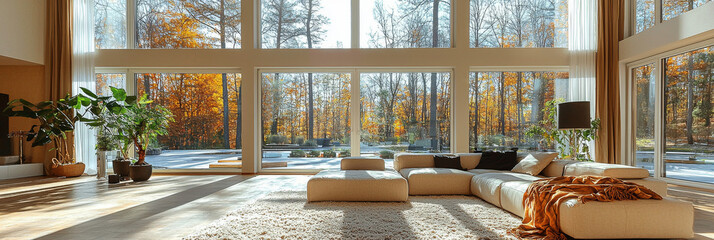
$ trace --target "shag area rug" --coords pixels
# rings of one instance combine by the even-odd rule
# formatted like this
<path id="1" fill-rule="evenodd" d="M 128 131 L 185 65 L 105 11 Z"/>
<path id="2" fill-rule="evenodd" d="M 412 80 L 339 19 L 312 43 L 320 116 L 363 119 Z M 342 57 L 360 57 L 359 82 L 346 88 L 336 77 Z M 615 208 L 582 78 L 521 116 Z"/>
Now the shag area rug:
<path id="1" fill-rule="evenodd" d="M 387 202 L 326 202 L 306 203 L 306 192 L 289 191 L 272 193 L 230 213 L 184 239 L 516 239 L 506 232 L 516 227 L 521 223 L 521 219 L 478 198 L 467 196 L 410 196 L 409 201 L 405 203 Z"/>

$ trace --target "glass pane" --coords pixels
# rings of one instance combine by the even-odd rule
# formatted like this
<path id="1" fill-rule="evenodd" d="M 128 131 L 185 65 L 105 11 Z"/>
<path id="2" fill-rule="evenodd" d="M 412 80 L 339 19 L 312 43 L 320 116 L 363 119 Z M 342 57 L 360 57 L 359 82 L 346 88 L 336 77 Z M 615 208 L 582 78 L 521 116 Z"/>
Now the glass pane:
<path id="1" fill-rule="evenodd" d="M 139 96 L 146 94 L 153 104 L 158 104 L 169 109 L 174 115 L 175 122 L 170 123 L 167 135 L 159 137 L 157 142 L 151 143 L 149 149 L 164 149 L 157 155 L 151 155 L 147 152 L 146 160 L 156 168 L 221 168 L 229 167 L 240 168 L 241 150 L 241 132 L 240 103 L 241 75 L 236 73 L 218 74 L 155 73 L 136 74 L 136 85 Z M 228 113 L 228 118 L 224 118 L 224 113 Z M 228 90 L 225 94 L 223 89 Z"/>
<path id="2" fill-rule="evenodd" d="M 636 101 L 635 106 L 636 112 L 635 116 L 636 120 L 636 161 L 635 165 L 649 170 L 651 175 L 654 175 L 654 151 L 655 135 L 654 128 L 655 120 L 654 116 L 655 108 L 655 78 L 654 65 L 650 64 L 632 69 L 632 78 L 636 86 Z"/>
<path id="3" fill-rule="evenodd" d="M 451 74 L 446 72 L 440 73 L 365 73 L 360 75 L 361 87 L 361 126 L 360 147 L 362 156 L 378 156 L 387 160 L 387 164 L 391 166 L 394 153 L 404 152 L 450 152 L 450 100 Z"/>
<path id="4" fill-rule="evenodd" d="M 122 73 L 97 73 L 96 76 L 96 87 L 95 92 L 100 96 L 111 96 L 112 94 L 110 87 L 121 88 L 126 88 L 126 75 Z"/>
<path id="5" fill-rule="evenodd" d="M 662 19 L 665 21 L 676 17 L 688 11 L 698 7 L 712 0 L 662 0 Z"/>
<path id="6" fill-rule="evenodd" d="M 547 115 L 543 110 L 549 101 L 559 99 L 566 99 L 569 84 L 568 79 L 568 72 L 470 72 L 469 103 L 470 129 L 470 151 L 501 150 L 515 148 L 524 151 L 555 151 L 554 144 L 545 140 L 542 135 L 536 135 L 529 137 L 526 133 L 530 128 L 547 119 Z"/>
<path id="7" fill-rule="evenodd" d="M 712 98 L 714 77 L 714 47 L 708 47 L 666 58 L 665 71 L 665 106 L 664 110 L 665 122 L 665 151 L 664 160 L 666 177 L 701 182 L 714 183 L 714 128 L 712 124 L 712 119 L 714 102 Z"/>
<path id="8" fill-rule="evenodd" d="M 119 49 L 126 48 L 126 38 L 127 34 L 126 23 L 126 0 L 95 0 L 95 47 L 98 49 Z"/>
<path id="9" fill-rule="evenodd" d="M 568 13 L 567 0 L 508 1 L 492 0 L 470 0 L 470 47 L 475 48 L 534 48 L 567 47 L 568 43 L 567 37 L 568 33 Z"/>
<path id="10" fill-rule="evenodd" d="M 240 48 L 241 17 L 240 0 L 136 0 L 137 5 L 136 22 L 136 48 Z"/>
<path id="11" fill-rule="evenodd" d="M 261 0 L 261 47 L 267 49 L 296 48 L 351 48 L 351 0 L 329 0 L 325 1 L 313 0 Z"/>
<path id="12" fill-rule="evenodd" d="M 349 107 L 351 94 L 350 89 L 351 74 L 347 73 L 263 73 L 261 77 L 262 83 L 262 109 L 263 155 L 262 160 L 263 168 L 304 168 L 339 169 L 342 157 L 350 156 L 350 116 Z"/>
<path id="13" fill-rule="evenodd" d="M 655 20 L 655 7 L 654 0 L 636 0 L 635 13 L 635 23 L 636 25 L 635 29 L 635 33 L 641 32 L 650 27 L 654 26 Z"/>
<path id="14" fill-rule="evenodd" d="M 451 19 L 451 1 L 410 1 L 388 0 L 360 0 L 360 48 L 451 48 Z M 437 17 L 433 14 L 436 7 Z"/>

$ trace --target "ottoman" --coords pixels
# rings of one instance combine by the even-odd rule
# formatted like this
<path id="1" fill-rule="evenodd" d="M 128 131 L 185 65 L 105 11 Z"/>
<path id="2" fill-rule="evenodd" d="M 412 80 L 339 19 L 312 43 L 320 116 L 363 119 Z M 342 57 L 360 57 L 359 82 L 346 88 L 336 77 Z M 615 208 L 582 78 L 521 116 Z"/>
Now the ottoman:
<path id="1" fill-rule="evenodd" d="M 408 197 L 408 187 L 407 180 L 395 171 L 355 170 L 323 170 L 311 178 L 307 184 L 307 194 L 308 202 L 321 201 L 407 201 Z"/>

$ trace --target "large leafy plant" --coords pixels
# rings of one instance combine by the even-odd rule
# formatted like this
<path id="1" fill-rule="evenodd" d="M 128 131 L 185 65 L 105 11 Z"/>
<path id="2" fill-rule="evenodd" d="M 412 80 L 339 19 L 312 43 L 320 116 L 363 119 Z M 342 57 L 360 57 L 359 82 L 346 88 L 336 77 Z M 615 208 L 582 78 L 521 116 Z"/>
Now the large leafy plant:
<path id="1" fill-rule="evenodd" d="M 161 106 L 152 104 L 152 101 L 147 99 L 145 95 L 137 99 L 135 96 L 127 96 L 126 91 L 122 89 L 111 87 L 112 96 L 98 96 L 88 89 L 82 88 L 83 94 L 78 94 L 77 98 L 88 103 L 80 115 L 80 121 L 84 122 L 93 127 L 98 128 L 119 146 L 122 155 L 125 159 L 129 158 L 128 153 L 132 144 L 136 147 L 138 155 L 138 160 L 135 165 L 145 165 L 145 153 L 151 142 L 155 141 L 158 136 L 166 134 L 169 123 L 173 121 L 171 112 L 167 109 Z M 83 108 L 78 106 L 78 110 Z"/>
<path id="2" fill-rule="evenodd" d="M 46 145 L 51 143 L 54 146 L 48 151 L 55 151 L 55 156 L 53 162 L 61 164 L 70 164 L 75 162 L 73 148 L 70 148 L 67 141 L 69 133 L 74 132 L 74 125 L 78 118 L 74 116 L 72 112 L 73 108 L 88 104 L 88 102 L 83 102 L 78 98 L 67 95 L 65 98 L 54 101 L 43 101 L 35 104 L 23 99 L 17 99 L 10 101 L 4 111 L 9 116 L 16 116 L 29 118 L 38 120 L 39 124 L 31 126 L 27 140 L 32 142 L 33 147 Z"/>
<path id="3" fill-rule="evenodd" d="M 546 102 L 542 111 L 545 118 L 527 129 L 526 134 L 529 138 L 540 139 L 547 148 L 556 148 L 560 158 L 568 158 L 583 161 L 588 161 L 592 160 L 589 151 L 588 142 L 596 139 L 600 125 L 600 119 L 596 118 L 591 121 L 591 127 L 587 129 L 580 129 L 560 130 L 557 126 L 557 108 L 558 104 L 563 103 L 565 99 L 559 98 Z"/>

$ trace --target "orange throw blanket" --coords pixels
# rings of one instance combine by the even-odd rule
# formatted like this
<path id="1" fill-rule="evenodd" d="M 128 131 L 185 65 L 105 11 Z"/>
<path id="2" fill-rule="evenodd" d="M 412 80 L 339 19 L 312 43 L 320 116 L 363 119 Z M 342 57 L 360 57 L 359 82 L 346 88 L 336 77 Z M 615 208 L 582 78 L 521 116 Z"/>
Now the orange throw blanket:
<path id="1" fill-rule="evenodd" d="M 653 199 L 663 199 L 658 194 L 640 185 L 629 182 L 624 182 L 615 178 L 591 176 L 564 176 L 537 180 L 530 185 L 524 196 L 523 202 L 525 209 L 525 216 L 521 225 L 509 232 L 517 237 L 528 239 L 567 239 L 566 235 L 561 232 L 559 224 L 559 205 L 567 200 L 576 198 L 583 203 L 591 201 L 601 201 L 606 202 L 620 200 Z"/>

